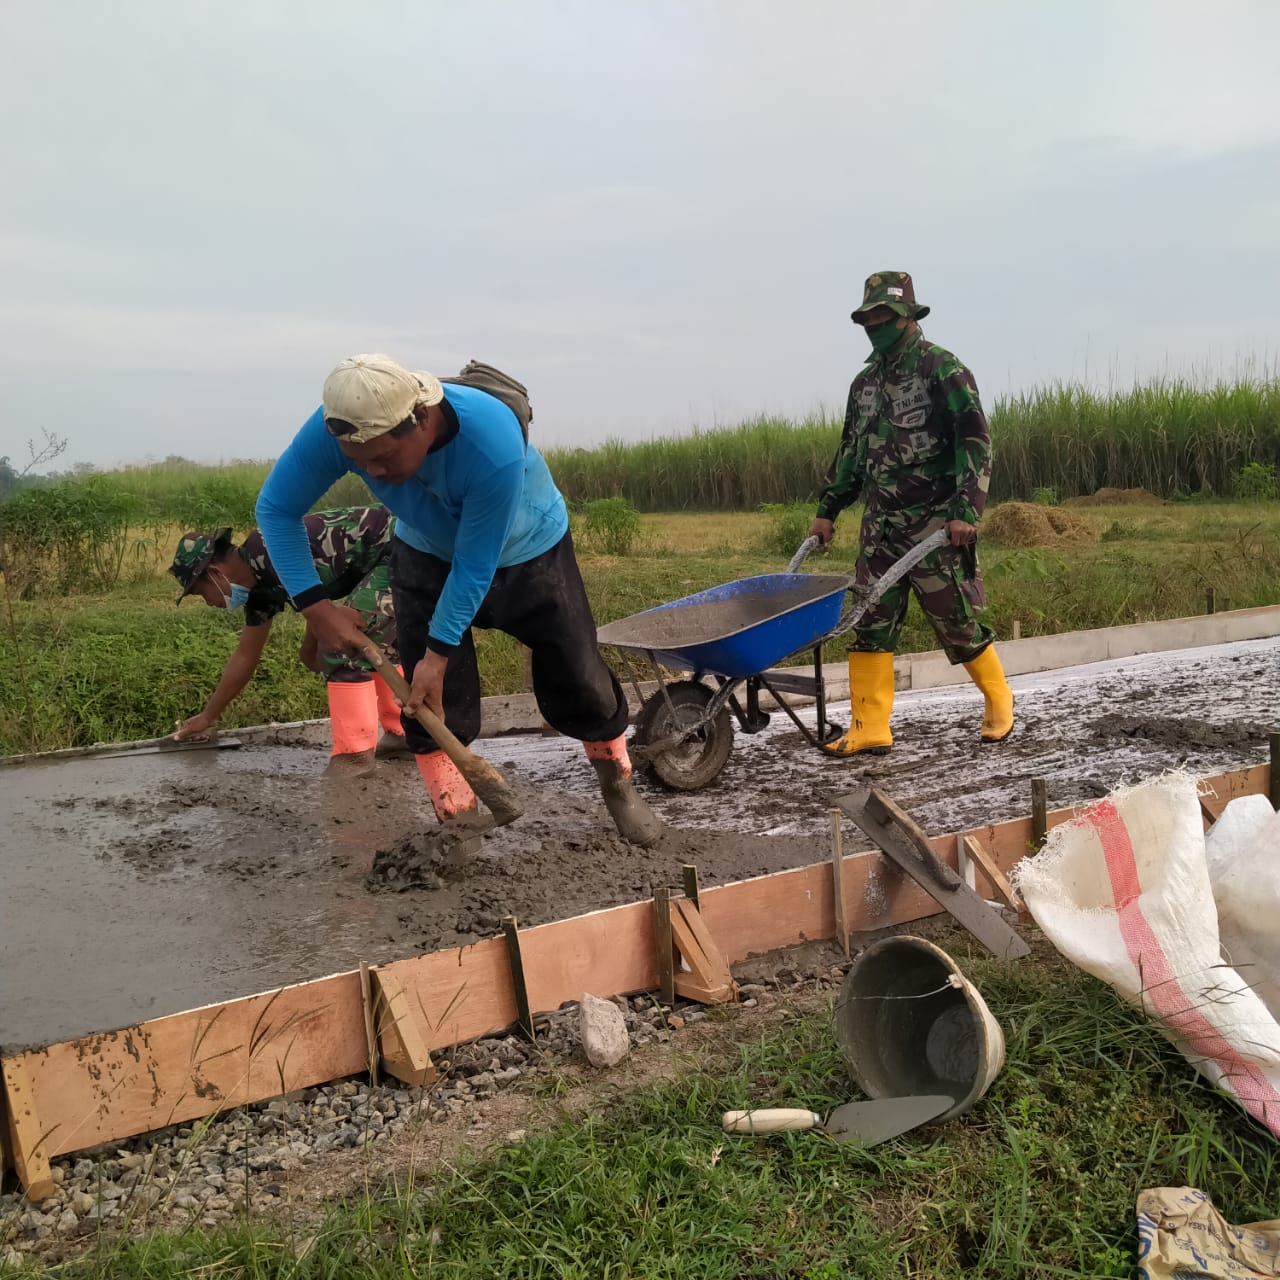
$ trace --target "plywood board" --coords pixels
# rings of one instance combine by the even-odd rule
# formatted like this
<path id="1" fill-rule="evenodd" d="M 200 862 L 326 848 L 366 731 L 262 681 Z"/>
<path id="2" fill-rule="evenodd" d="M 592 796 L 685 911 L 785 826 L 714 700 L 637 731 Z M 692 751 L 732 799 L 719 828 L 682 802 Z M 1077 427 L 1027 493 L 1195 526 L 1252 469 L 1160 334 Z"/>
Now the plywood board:
<path id="1" fill-rule="evenodd" d="M 367 1052 L 358 973 L 352 972 L 42 1048 L 4 1059 L 4 1077 L 30 1081 L 47 1153 L 51 1156 L 200 1117 L 227 1108 L 357 1073 L 367 1067 Z"/>
<path id="2" fill-rule="evenodd" d="M 422 1018 L 428 1048 L 438 1050 L 514 1024 L 518 1015 L 505 938 L 497 937 L 466 946 L 380 965 L 377 973 L 393 976 Z M 521 932 L 522 949 L 529 935 Z"/>

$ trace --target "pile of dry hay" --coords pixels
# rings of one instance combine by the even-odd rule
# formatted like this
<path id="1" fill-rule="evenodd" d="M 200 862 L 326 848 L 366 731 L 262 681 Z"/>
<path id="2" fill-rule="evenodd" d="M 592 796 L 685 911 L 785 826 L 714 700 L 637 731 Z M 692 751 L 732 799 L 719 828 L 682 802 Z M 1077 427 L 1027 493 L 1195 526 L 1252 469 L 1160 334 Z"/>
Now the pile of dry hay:
<path id="1" fill-rule="evenodd" d="M 1064 500 L 1063 506 L 1082 506 L 1086 507 L 1099 506 L 1132 505 L 1163 505 L 1164 500 L 1142 488 L 1123 489 L 1103 487 L 1091 495 L 1079 496 Z"/>
<path id="2" fill-rule="evenodd" d="M 1005 502 L 986 513 L 980 528 L 980 536 L 984 541 L 1007 547 L 1062 547 L 1088 545 L 1097 541 L 1097 535 L 1081 518 L 1059 508 L 1019 502 Z"/>

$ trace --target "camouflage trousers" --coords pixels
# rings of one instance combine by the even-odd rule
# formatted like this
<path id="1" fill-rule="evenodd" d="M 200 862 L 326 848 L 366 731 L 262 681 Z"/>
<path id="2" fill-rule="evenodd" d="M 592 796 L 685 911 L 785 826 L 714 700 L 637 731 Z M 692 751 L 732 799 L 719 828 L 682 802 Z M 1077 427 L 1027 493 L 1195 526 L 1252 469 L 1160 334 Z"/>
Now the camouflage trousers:
<path id="1" fill-rule="evenodd" d="M 893 652 L 913 593 L 952 665 L 972 661 L 994 640 L 994 633 L 979 617 L 986 603 L 975 543 L 959 548 L 948 545 L 931 552 L 885 593 L 857 624 L 852 649 L 863 652 Z M 856 578 L 858 585 L 871 585 L 903 555 L 946 523 L 940 516 L 893 524 L 878 516 L 863 520 Z"/>
<path id="2" fill-rule="evenodd" d="M 388 558 L 377 565 L 341 603 L 358 610 L 367 636 L 386 650 L 393 661 L 398 661 L 396 642 L 396 624 L 390 587 Z M 363 683 L 372 679 L 372 666 L 363 658 L 325 654 L 321 656 L 326 681 L 338 683 Z"/>

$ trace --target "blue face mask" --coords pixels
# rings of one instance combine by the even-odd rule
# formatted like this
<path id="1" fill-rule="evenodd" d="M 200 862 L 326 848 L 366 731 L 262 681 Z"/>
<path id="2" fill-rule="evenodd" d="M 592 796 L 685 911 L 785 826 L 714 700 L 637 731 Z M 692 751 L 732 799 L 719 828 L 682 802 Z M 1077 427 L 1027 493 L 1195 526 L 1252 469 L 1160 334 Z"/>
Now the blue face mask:
<path id="1" fill-rule="evenodd" d="M 224 595 L 227 609 L 242 609 L 247 603 L 250 593 L 249 589 L 239 584 L 229 583 L 230 595 Z"/>

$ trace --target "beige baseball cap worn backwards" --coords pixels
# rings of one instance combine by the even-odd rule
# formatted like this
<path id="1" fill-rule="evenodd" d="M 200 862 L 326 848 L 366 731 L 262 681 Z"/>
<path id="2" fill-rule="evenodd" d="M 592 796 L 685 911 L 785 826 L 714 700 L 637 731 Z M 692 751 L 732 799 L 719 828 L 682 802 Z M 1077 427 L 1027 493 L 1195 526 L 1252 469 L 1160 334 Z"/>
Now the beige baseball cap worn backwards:
<path id="1" fill-rule="evenodd" d="M 338 365 L 325 380 L 323 391 L 323 409 L 326 422 L 349 424 L 355 431 L 335 431 L 331 433 L 354 443 L 365 443 L 380 436 L 408 419 L 418 405 L 433 406 L 443 401 L 443 389 L 439 380 L 428 372 L 407 370 L 384 353 L 354 355 Z"/>

